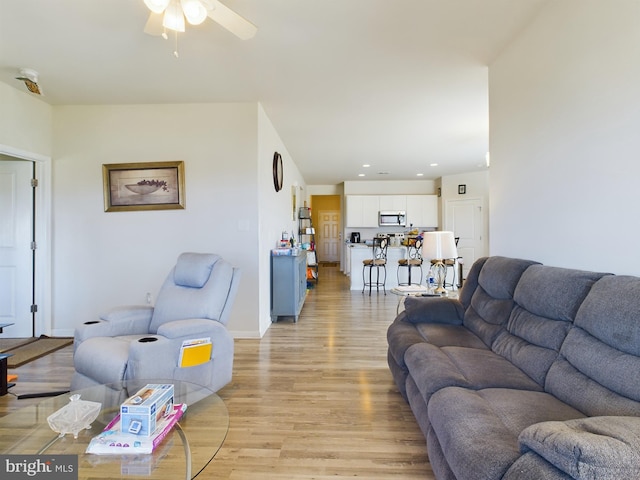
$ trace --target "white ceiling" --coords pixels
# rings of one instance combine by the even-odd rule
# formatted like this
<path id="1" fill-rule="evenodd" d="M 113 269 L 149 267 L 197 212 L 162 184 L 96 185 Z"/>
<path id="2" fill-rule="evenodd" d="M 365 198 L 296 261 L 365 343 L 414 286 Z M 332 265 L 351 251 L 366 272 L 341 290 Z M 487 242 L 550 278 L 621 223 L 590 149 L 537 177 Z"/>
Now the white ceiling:
<path id="1" fill-rule="evenodd" d="M 221 1 L 259 27 L 255 38 L 243 42 L 209 19 L 178 37 L 179 58 L 173 57 L 174 42 L 142 33 L 149 13 L 142 0 L 0 0 L 0 81 L 25 91 L 25 86 L 14 78 L 21 66 L 37 70 L 45 101 L 51 104 L 132 104 L 214 102 L 261 102 L 308 185 L 335 184 L 345 181 L 431 179 L 446 175 L 484 169 L 488 140 L 488 64 L 549 0 L 225 0 Z"/>

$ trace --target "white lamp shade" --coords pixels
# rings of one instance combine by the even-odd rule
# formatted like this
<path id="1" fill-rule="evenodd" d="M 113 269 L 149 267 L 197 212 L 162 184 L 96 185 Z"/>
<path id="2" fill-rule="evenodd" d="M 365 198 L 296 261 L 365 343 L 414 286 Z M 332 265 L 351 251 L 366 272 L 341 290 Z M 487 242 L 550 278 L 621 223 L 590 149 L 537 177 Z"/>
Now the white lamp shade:
<path id="1" fill-rule="evenodd" d="M 167 7 L 170 2 L 170 0 L 144 0 L 145 5 L 154 13 L 162 13 Z"/>
<path id="2" fill-rule="evenodd" d="M 181 0 L 182 9 L 187 20 L 191 25 L 198 25 L 202 23 L 207 17 L 207 10 L 203 4 L 200 0 Z"/>
<path id="3" fill-rule="evenodd" d="M 180 32 L 185 32 L 185 22 L 183 12 L 181 7 L 177 0 L 172 0 L 168 6 L 165 11 L 163 21 L 163 26 L 168 29 Z"/>
<path id="4" fill-rule="evenodd" d="M 422 254 L 423 258 L 430 260 L 439 260 L 457 258 L 458 256 L 453 232 L 443 231 L 436 232 L 425 232 L 423 235 L 423 241 Z"/>

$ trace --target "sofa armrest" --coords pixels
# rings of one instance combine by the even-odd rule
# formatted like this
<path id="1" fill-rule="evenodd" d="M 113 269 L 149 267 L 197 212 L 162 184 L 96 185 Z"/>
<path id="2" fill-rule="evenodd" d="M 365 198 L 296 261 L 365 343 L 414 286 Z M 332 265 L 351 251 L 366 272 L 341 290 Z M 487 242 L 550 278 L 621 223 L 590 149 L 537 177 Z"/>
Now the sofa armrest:
<path id="1" fill-rule="evenodd" d="M 90 321 L 84 323 L 75 329 L 74 338 L 76 345 L 87 339 L 93 337 L 109 337 L 126 335 L 147 333 L 149 328 L 153 312 L 153 306 L 127 306 L 115 308 L 100 316 L 100 320 Z"/>
<path id="2" fill-rule="evenodd" d="M 553 465 L 577 480 L 589 479 L 608 480 L 635 479 L 640 478 L 640 417 L 618 416 L 602 416 L 564 421 L 552 421 L 535 424 L 523 430 L 519 437 L 520 446 L 523 453 L 533 451 Z"/>
<path id="3" fill-rule="evenodd" d="M 463 323 L 464 311 L 462 304 L 456 299 L 452 299 L 444 297 L 420 297 L 410 296 L 405 299 L 404 306 L 405 317 L 408 322 L 416 324 L 419 323 L 432 323 L 456 325 L 460 325 Z"/>

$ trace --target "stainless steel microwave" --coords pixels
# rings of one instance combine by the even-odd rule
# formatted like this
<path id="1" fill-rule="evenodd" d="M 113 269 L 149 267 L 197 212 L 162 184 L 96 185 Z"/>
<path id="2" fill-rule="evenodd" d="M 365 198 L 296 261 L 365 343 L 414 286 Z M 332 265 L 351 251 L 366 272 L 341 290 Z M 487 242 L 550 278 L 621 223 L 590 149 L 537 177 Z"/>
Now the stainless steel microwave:
<path id="1" fill-rule="evenodd" d="M 379 211 L 379 226 L 397 226 L 406 227 L 406 211 Z"/>

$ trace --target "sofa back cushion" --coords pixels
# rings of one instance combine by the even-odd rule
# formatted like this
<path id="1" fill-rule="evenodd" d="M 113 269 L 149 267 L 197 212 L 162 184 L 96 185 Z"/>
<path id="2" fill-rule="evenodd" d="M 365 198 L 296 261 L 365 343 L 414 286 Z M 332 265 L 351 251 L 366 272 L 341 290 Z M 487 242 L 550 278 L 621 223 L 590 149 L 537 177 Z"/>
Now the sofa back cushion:
<path id="1" fill-rule="evenodd" d="M 168 275 L 158 294 L 150 326 L 150 333 L 155 333 L 161 325 L 170 321 L 195 318 L 222 321 L 224 308 L 229 297 L 234 273 L 232 265 L 216 254 L 184 253 L 179 257 L 176 265 Z"/>
<path id="2" fill-rule="evenodd" d="M 476 260 L 472 265 L 465 279 L 459 294 L 458 298 L 464 309 L 466 310 L 469 306 L 474 293 L 478 286 L 479 275 L 482 268 L 489 257 L 483 257 Z"/>
<path id="3" fill-rule="evenodd" d="M 542 387 L 549 369 L 556 358 L 581 304 L 589 292 L 593 284 L 605 274 L 539 265 L 533 265 L 522 274 L 514 294 L 515 304 L 505 329 L 499 333 L 492 345 L 492 350 L 506 358 L 522 370 Z"/>
<path id="4" fill-rule="evenodd" d="M 604 277 L 595 283 L 579 309 L 574 322 L 560 350 L 560 355 L 550 368 L 545 385 L 545 390 L 589 416 L 614 415 L 640 416 L 640 384 L 638 377 L 640 370 L 640 277 L 610 275 Z"/>
<path id="5" fill-rule="evenodd" d="M 466 284 L 461 295 L 461 301 L 465 309 L 463 324 L 481 339 L 489 347 L 509 319 L 513 305 L 513 297 L 516 286 L 523 272 L 532 265 L 538 263 L 533 261 L 494 256 L 486 259 L 482 259 L 483 263 L 477 277 L 474 281 L 475 287 L 471 296 Z"/>

